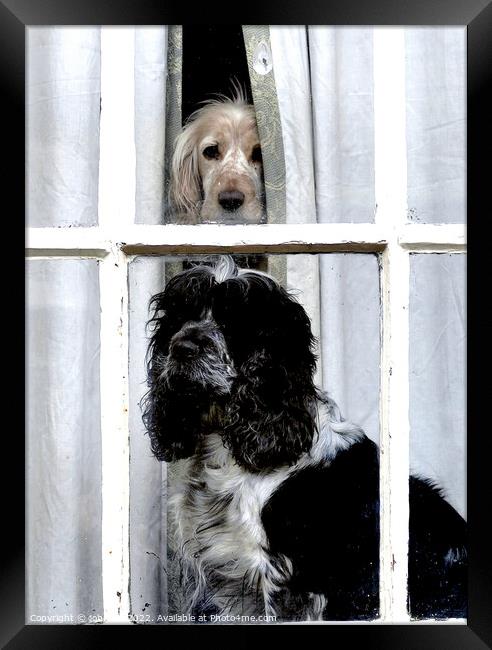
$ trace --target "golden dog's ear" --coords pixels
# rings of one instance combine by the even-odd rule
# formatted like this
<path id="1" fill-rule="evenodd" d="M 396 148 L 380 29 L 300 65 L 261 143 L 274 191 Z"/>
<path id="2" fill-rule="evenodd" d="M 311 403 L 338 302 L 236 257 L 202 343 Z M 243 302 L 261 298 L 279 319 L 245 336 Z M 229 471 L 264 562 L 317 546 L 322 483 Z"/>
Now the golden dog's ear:
<path id="1" fill-rule="evenodd" d="M 172 159 L 171 166 L 170 200 L 176 210 L 192 215 L 197 215 L 199 211 L 199 206 L 201 198 L 201 184 L 198 166 L 198 156 L 195 125 L 192 123 L 184 127 L 184 128 L 175 141 L 175 147 Z"/>

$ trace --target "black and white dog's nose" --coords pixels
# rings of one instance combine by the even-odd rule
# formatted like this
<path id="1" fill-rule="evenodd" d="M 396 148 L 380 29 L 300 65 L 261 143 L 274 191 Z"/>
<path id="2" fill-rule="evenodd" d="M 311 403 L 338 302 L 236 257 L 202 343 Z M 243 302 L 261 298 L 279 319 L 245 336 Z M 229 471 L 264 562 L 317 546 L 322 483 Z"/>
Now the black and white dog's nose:
<path id="1" fill-rule="evenodd" d="M 218 196 L 218 200 L 223 209 L 229 212 L 233 212 L 237 210 L 241 207 L 244 202 L 245 196 L 242 192 L 235 190 L 231 191 L 221 191 Z"/>
<path id="2" fill-rule="evenodd" d="M 199 351 L 199 346 L 191 340 L 187 339 L 178 339 L 173 342 L 172 347 L 172 353 L 175 358 L 184 360 L 185 359 L 189 359 L 193 357 L 198 355 Z"/>

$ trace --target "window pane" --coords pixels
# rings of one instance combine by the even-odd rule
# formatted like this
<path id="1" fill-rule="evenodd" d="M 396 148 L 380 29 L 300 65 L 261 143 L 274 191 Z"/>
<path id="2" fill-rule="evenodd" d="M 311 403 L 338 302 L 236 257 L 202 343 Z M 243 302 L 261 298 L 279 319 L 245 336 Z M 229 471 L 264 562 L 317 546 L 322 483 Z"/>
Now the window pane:
<path id="1" fill-rule="evenodd" d="M 408 221 L 427 223 L 465 223 L 466 206 L 466 27 L 443 27 L 433 28 L 406 29 L 407 150 L 408 154 Z"/>
<path id="2" fill-rule="evenodd" d="M 27 78 L 27 207 L 28 225 L 34 227 L 63 226 L 92 226 L 97 224 L 99 152 L 100 80 L 100 28 L 47 27 L 28 27 L 26 40 Z"/>
<path id="3" fill-rule="evenodd" d="M 373 46 L 371 28 L 344 28 L 293 26 L 241 26 L 233 26 L 221 40 L 221 47 L 203 47 L 178 26 L 166 28 L 136 28 L 135 71 L 136 89 L 137 223 L 227 223 L 374 222 L 374 165 Z M 249 104 L 253 96 L 257 128 L 245 128 L 249 120 L 245 116 L 238 131 L 228 135 L 228 119 L 223 107 L 204 107 L 202 103 L 221 95 L 231 96 L 234 92 L 233 79 L 241 86 Z M 187 137 L 175 140 L 192 109 L 203 109 L 210 119 L 197 118 L 202 127 L 189 129 Z M 244 156 L 234 168 L 230 154 L 239 141 Z M 262 164 L 251 165 L 258 139 L 262 142 Z M 196 60 L 199 77 L 195 84 L 191 83 L 189 62 Z M 217 156 L 206 159 L 202 156 L 207 145 L 218 146 Z M 215 40 L 220 39 L 220 27 L 212 26 Z M 230 161 L 219 174 L 211 169 L 219 170 L 223 159 Z M 171 173 L 172 152 L 178 173 Z M 182 73 L 186 82 L 181 84 Z"/>
<path id="4" fill-rule="evenodd" d="M 457 513 L 466 519 L 466 437 L 465 364 L 466 342 L 465 305 L 465 256 L 461 254 L 413 254 L 411 258 L 410 315 L 410 458 L 412 472 L 430 479 L 442 488 L 445 499 L 456 510 L 448 513 L 441 523 L 440 529 L 431 531 L 428 535 L 438 544 L 447 544 L 459 549 L 459 531 L 462 526 Z M 419 617 L 439 616 L 446 612 L 452 616 L 460 615 L 455 603 L 452 580 L 447 584 L 444 575 L 439 578 L 440 596 L 434 609 L 420 607 L 417 601 L 410 605 L 412 614 Z M 423 515 L 417 502 L 411 500 L 411 517 L 423 524 Z M 424 577 L 416 572 L 415 579 L 425 586 Z M 444 560 L 439 556 L 435 561 L 435 567 Z M 458 567 L 451 569 L 453 575 L 461 571 Z M 433 589 L 432 583 L 428 583 L 428 592 Z"/>
<path id="5" fill-rule="evenodd" d="M 345 472 L 337 480 L 321 472 L 319 486 L 311 473 L 305 474 L 310 489 L 282 479 L 278 490 L 271 486 L 261 505 L 253 505 L 252 518 L 263 510 L 271 553 L 290 554 L 312 590 L 329 593 L 332 576 L 327 574 L 326 548 L 337 558 L 334 572 L 343 592 L 329 598 L 324 618 L 337 620 L 372 619 L 379 615 L 379 548 L 378 475 L 372 442 L 362 445 L 365 466 Z M 376 255 L 294 255 L 242 256 L 238 264 L 267 271 L 295 295 L 309 317 L 312 331 L 321 343 L 315 381 L 340 407 L 343 416 L 364 428 L 370 440 L 379 442 L 379 367 L 380 357 L 379 318 L 380 314 L 378 261 Z M 131 604 L 133 613 L 145 612 L 177 615 L 191 612 L 183 584 L 183 560 L 180 556 L 174 507 L 165 502 L 168 496 L 178 500 L 189 470 L 186 458 L 161 464 L 151 454 L 151 441 L 145 433 L 139 401 L 147 390 L 144 358 L 151 329 L 145 332 L 150 297 L 165 288 L 171 277 L 206 257 L 137 257 L 130 265 L 130 340 L 131 508 Z M 275 359 L 263 369 L 272 374 L 266 386 L 269 415 L 273 414 L 275 401 L 270 392 L 281 391 L 287 409 L 307 391 L 309 371 L 304 381 L 303 329 L 283 303 L 276 304 L 274 293 L 263 298 L 251 290 L 251 301 L 258 300 L 261 305 L 249 303 L 243 314 L 242 298 L 237 305 L 227 298 L 224 309 L 232 308 L 231 323 L 221 311 L 220 294 L 212 312 L 226 336 L 237 365 L 242 354 L 234 346 L 249 345 L 248 341 L 263 341 L 263 353 Z M 247 461 L 229 438 L 225 448 L 238 455 L 235 467 L 243 467 L 252 480 L 260 475 L 247 464 L 257 462 L 263 476 L 268 476 L 274 467 L 288 474 L 288 463 L 276 459 L 289 452 L 283 436 L 270 457 L 261 457 L 259 444 L 251 440 L 251 455 Z M 211 546 L 225 552 L 224 558 L 209 558 L 214 573 L 218 563 L 225 562 L 233 596 L 241 592 L 234 566 L 239 557 L 244 559 L 245 547 L 235 548 L 246 532 L 232 538 L 219 526 Z M 283 588 L 273 598 L 280 620 L 305 619 L 309 611 L 319 616 L 326 605 L 325 599 L 297 595 L 293 600 Z M 199 389 L 190 404 L 183 403 L 186 388 L 183 384 L 171 405 L 180 403 L 177 425 L 164 425 L 165 435 L 176 435 L 182 443 L 187 418 L 202 398 Z M 369 496 L 373 499 L 367 510 L 369 517 L 351 527 L 350 534 L 339 525 L 336 536 L 329 534 L 337 517 L 358 503 Z M 178 318 L 184 301 L 193 304 L 194 280 L 168 300 L 168 313 Z M 215 606 L 227 609 L 223 591 L 212 596 L 208 604 L 197 600 L 192 610 L 211 617 Z M 255 427 L 254 417 L 260 417 L 261 406 L 242 409 L 239 422 Z M 242 614 L 261 613 L 251 598 L 251 589 L 246 586 Z M 238 376 L 262 377 L 261 354 L 253 371 L 240 364 Z M 313 535 L 308 561 L 296 545 L 308 533 Z M 322 415 L 320 440 L 331 434 L 336 448 L 339 437 L 329 431 Z M 168 414 L 156 392 L 152 398 L 159 414 Z M 248 487 L 239 483 L 235 495 L 248 499 Z M 184 547 L 192 546 L 201 535 L 199 527 Z M 237 502 L 225 518 L 236 516 L 242 506 Z M 244 566 L 239 571 L 246 584 L 251 575 Z M 200 321 L 200 313 L 187 313 L 186 320 Z M 286 506 L 288 511 L 279 523 L 274 519 Z M 167 443 L 160 439 L 155 449 L 161 453 Z M 326 502 L 326 516 L 320 516 L 320 503 Z M 355 431 L 349 423 L 339 424 L 340 429 Z M 186 533 L 187 513 L 179 520 Z M 289 426 L 300 416 L 297 410 L 289 419 Z M 285 382 L 285 376 L 294 384 L 291 390 Z M 275 332 L 273 338 L 267 333 L 264 341 L 262 332 Z M 332 416 L 336 418 L 337 408 L 332 405 Z M 243 451 L 247 438 L 240 439 Z M 289 494 L 292 488 L 302 497 Z"/>
<path id="6" fill-rule="evenodd" d="M 373 28 L 354 28 L 317 26 L 309 28 L 309 42 L 315 161 L 316 199 L 319 222 L 373 222 L 375 211 L 374 178 Z"/>
<path id="7" fill-rule="evenodd" d="M 142 414 L 139 404 L 147 390 L 145 361 L 148 342 L 146 324 L 150 316 L 148 310 L 150 297 L 163 289 L 166 263 L 162 257 L 137 258 L 129 265 L 129 285 L 130 301 L 129 305 L 130 411 L 130 537 L 130 600 L 132 613 L 136 615 L 144 612 L 152 616 L 167 612 L 167 553 L 166 530 L 167 467 L 165 463 L 158 463 L 151 454 L 149 440 L 142 421 Z"/>
<path id="8" fill-rule="evenodd" d="M 378 256 L 373 254 L 319 254 L 321 277 L 322 328 L 321 349 L 323 368 L 323 388 L 331 393 L 345 415 L 362 426 L 369 437 L 379 444 L 380 343 L 380 309 Z"/>
<path id="9" fill-rule="evenodd" d="M 43 622 L 37 617 L 73 615 L 75 623 L 77 615 L 102 615 L 101 498 L 101 433 L 100 429 L 99 338 L 100 321 L 98 267 L 97 261 L 67 260 L 28 260 L 27 265 L 27 476 L 27 622 Z M 71 622 L 61 618 L 54 622 Z"/>

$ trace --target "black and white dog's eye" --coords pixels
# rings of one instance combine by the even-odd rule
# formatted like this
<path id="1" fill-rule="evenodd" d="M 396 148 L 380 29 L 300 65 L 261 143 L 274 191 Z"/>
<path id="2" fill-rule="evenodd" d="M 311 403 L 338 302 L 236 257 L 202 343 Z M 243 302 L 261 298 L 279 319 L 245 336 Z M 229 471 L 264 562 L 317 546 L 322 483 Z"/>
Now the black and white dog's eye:
<path id="1" fill-rule="evenodd" d="M 210 145 L 205 148 L 202 153 L 203 153 L 204 157 L 208 159 L 218 159 L 219 155 L 219 150 L 218 145 Z"/>
<path id="2" fill-rule="evenodd" d="M 262 157 L 261 146 L 257 145 L 253 148 L 252 153 L 252 162 L 255 163 L 262 163 Z"/>

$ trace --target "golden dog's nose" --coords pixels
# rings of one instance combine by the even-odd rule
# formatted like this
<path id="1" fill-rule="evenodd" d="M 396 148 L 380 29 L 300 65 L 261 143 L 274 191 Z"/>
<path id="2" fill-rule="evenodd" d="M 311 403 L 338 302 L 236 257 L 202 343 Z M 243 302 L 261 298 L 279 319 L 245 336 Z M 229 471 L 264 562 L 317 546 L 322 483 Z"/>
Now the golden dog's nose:
<path id="1" fill-rule="evenodd" d="M 233 212 L 240 208 L 244 202 L 245 197 L 244 193 L 237 190 L 233 190 L 231 191 L 221 191 L 218 196 L 218 201 L 221 206 L 225 210 L 229 212 Z"/>

